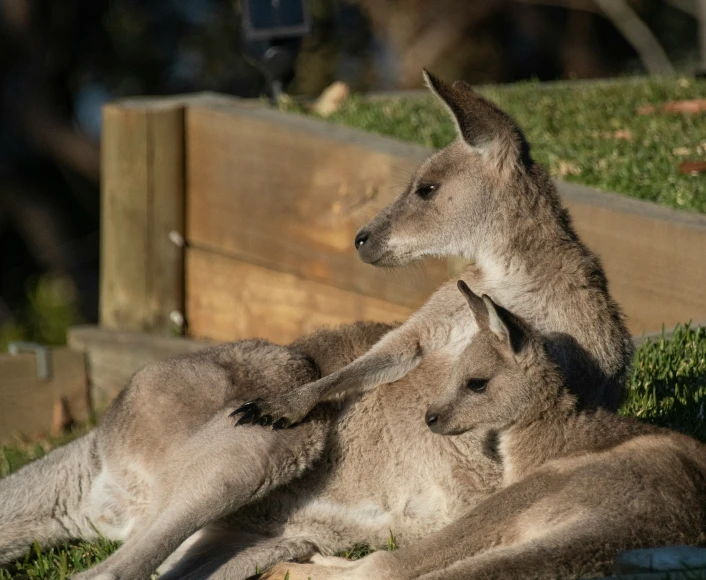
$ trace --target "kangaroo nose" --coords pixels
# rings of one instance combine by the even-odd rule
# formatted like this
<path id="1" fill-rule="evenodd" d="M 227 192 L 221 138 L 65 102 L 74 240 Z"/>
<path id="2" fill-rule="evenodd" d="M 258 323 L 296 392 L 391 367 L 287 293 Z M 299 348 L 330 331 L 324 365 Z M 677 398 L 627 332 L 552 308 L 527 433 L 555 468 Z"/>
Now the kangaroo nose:
<path id="1" fill-rule="evenodd" d="M 361 231 L 356 235 L 355 240 L 355 249 L 359 249 L 366 243 L 369 238 L 369 234 L 365 231 Z"/>
<path id="2" fill-rule="evenodd" d="M 425 421 L 427 425 L 427 426 L 431 427 L 433 425 L 437 422 L 439 417 L 438 414 L 434 413 L 427 413 L 425 417 Z"/>

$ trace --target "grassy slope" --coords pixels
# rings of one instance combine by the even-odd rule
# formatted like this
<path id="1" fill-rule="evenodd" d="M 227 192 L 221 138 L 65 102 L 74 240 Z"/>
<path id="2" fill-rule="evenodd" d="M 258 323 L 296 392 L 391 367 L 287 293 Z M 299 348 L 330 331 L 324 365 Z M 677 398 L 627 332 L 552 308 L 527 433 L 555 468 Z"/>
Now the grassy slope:
<path id="1" fill-rule="evenodd" d="M 706 400 L 706 329 L 693 329 L 685 326 L 678 328 L 670 340 L 661 339 L 650 342 L 640 347 L 635 357 L 633 377 L 630 383 L 622 413 L 639 417 L 644 420 L 675 429 L 694 436 L 706 442 L 706 423 L 703 419 Z M 87 568 L 106 557 L 119 545 L 115 542 L 101 541 L 96 543 L 74 542 L 63 546 L 42 551 L 37 547 L 30 551 L 25 559 L 5 568 L 0 568 L 0 580 L 7 580 L 11 578 L 61 580 L 70 572 Z M 61 440 L 53 440 L 44 445 L 5 447 L 0 462 L 0 476 L 13 472 L 29 461 L 42 456 L 49 447 L 66 442 L 70 438 Z M 370 551 L 366 547 L 358 546 L 341 555 L 352 558 L 361 557 Z M 394 539 L 391 535 L 388 548 L 394 547 Z M 82 435 L 85 431 L 79 431 L 74 436 Z"/>
<path id="2" fill-rule="evenodd" d="M 682 209 L 706 213 L 706 175 L 690 176 L 679 173 L 678 166 L 682 160 L 706 160 L 706 114 L 691 115 L 655 113 L 648 115 L 637 115 L 636 108 L 649 104 L 660 104 L 666 101 L 706 97 L 706 80 L 651 78 L 592 84 L 539 85 L 531 82 L 484 88 L 482 92 L 515 118 L 526 133 L 536 159 L 548 167 L 556 177 Z M 386 97 L 372 100 L 353 97 L 328 120 L 436 148 L 446 145 L 455 134 L 445 111 L 431 96 L 421 98 Z M 283 108 L 298 109 L 293 104 L 285 104 Z"/>

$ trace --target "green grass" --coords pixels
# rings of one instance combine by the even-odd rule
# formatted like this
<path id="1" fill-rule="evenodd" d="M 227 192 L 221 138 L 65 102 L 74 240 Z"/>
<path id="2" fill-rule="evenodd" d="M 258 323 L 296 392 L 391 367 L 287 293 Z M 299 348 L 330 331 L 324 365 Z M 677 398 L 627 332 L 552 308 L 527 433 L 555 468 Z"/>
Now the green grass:
<path id="1" fill-rule="evenodd" d="M 639 348 L 635 354 L 633 373 L 626 395 L 626 400 L 621 409 L 622 414 L 638 417 L 644 421 L 682 432 L 706 443 L 706 328 L 693 328 L 686 326 L 679 326 L 668 340 L 661 338 Z"/>
<path id="2" fill-rule="evenodd" d="M 66 335 L 68 328 L 80 322 L 81 318 L 77 306 L 77 299 L 73 285 L 69 280 L 61 277 L 44 276 L 37 279 L 28 281 L 26 285 L 26 303 L 23 309 L 12 319 L 0 325 L 0 352 L 6 352 L 9 343 L 13 341 L 33 341 L 48 345 L 61 345 L 66 343 Z"/>
<path id="3" fill-rule="evenodd" d="M 706 160 L 706 114 L 689 115 L 657 113 L 642 115 L 635 113 L 639 106 L 683 99 L 706 98 L 706 80 L 667 78 L 645 78 L 603 83 L 542 85 L 531 82 L 481 88 L 482 92 L 515 118 L 530 142 L 535 159 L 548 167 L 555 177 L 659 203 L 674 208 L 706 213 L 706 175 L 682 175 L 677 168 L 683 160 Z M 385 97 L 370 100 L 354 96 L 330 117 L 330 121 L 436 148 L 444 146 L 454 138 L 454 129 L 446 112 L 434 97 Z M 303 111 L 302 107 L 285 100 L 282 109 Z"/>
<path id="4" fill-rule="evenodd" d="M 677 328 L 670 339 L 661 338 L 644 343 L 636 352 L 633 373 L 621 413 L 639 417 L 643 420 L 689 434 L 706 442 L 706 428 L 704 418 L 704 406 L 706 402 L 706 328 L 695 329 L 685 325 Z M 24 559 L 4 568 L 0 568 L 0 580 L 15 579 L 34 579 L 61 580 L 70 572 L 83 570 L 103 559 L 118 547 L 117 543 L 103 540 L 95 543 L 74 542 L 43 550 L 35 546 Z M 0 457 L 0 477 L 15 471 L 30 461 L 41 457 L 51 448 L 64 443 L 86 432 L 87 428 L 82 428 L 65 437 L 38 443 L 19 443 L 10 447 L 3 447 Z M 367 546 L 355 546 L 339 555 L 352 559 L 363 557 L 374 550 Z M 396 543 L 391 531 L 388 543 L 379 549 L 395 549 Z"/>
<path id="5" fill-rule="evenodd" d="M 63 580 L 76 572 L 84 571 L 104 560 L 119 547 L 119 543 L 102 539 L 91 543 L 82 541 L 71 542 L 55 548 L 42 549 L 36 544 L 24 558 L 5 568 L 0 568 L 0 580 L 21 579 L 32 579 Z"/>

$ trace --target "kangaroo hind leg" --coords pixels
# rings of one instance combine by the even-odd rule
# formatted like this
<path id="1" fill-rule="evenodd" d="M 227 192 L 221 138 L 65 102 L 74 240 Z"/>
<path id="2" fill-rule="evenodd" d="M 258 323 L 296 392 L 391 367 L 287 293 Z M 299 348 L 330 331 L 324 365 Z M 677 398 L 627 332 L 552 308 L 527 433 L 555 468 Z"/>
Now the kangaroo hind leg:
<path id="1" fill-rule="evenodd" d="M 518 580 L 539 580 L 561 578 L 575 578 L 587 576 L 602 576 L 611 574 L 615 558 L 623 550 L 638 546 L 630 529 L 600 530 L 599 526 L 587 525 L 592 531 L 588 533 L 583 523 L 575 523 L 570 529 L 562 526 L 544 536 L 516 544 L 494 548 L 469 558 L 454 563 L 443 569 L 430 572 L 418 577 L 418 580 L 500 580 L 510 578 Z"/>
<path id="2" fill-rule="evenodd" d="M 149 578 L 161 563 L 189 537 L 205 526 L 264 496 L 276 487 L 300 475 L 312 466 L 323 450 L 328 426 L 326 422 L 311 421 L 292 429 L 273 431 L 250 427 L 234 430 L 228 417 L 229 409 L 224 409 L 201 430 L 164 460 L 164 471 L 159 474 L 155 487 L 157 491 L 149 515 L 140 524 L 141 529 L 130 535 L 118 551 L 98 566 L 81 575 L 77 579 L 141 580 Z"/>

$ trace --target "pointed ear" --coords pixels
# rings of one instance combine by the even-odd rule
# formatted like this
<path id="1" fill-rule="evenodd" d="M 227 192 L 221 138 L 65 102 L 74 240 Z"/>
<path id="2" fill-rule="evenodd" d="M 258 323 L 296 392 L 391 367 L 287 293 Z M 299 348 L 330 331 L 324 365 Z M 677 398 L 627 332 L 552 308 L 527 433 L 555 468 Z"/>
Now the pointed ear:
<path id="1" fill-rule="evenodd" d="M 482 299 L 471 290 L 463 280 L 458 280 L 457 286 L 466 299 L 477 323 L 479 328 L 489 328 L 488 312 Z"/>
<path id="2" fill-rule="evenodd" d="M 455 123 L 458 135 L 474 150 L 488 155 L 501 169 L 529 158 L 529 147 L 523 135 L 513 120 L 505 113 L 477 93 L 466 82 L 458 81 L 452 85 L 423 70 L 424 83 L 442 102 L 448 110 Z"/>
<path id="3" fill-rule="evenodd" d="M 494 303 L 490 297 L 484 294 L 482 300 L 487 311 L 490 329 L 502 343 L 504 343 L 515 354 L 519 354 L 524 347 L 529 337 L 529 330 L 523 321 L 518 318 L 508 310 Z"/>

